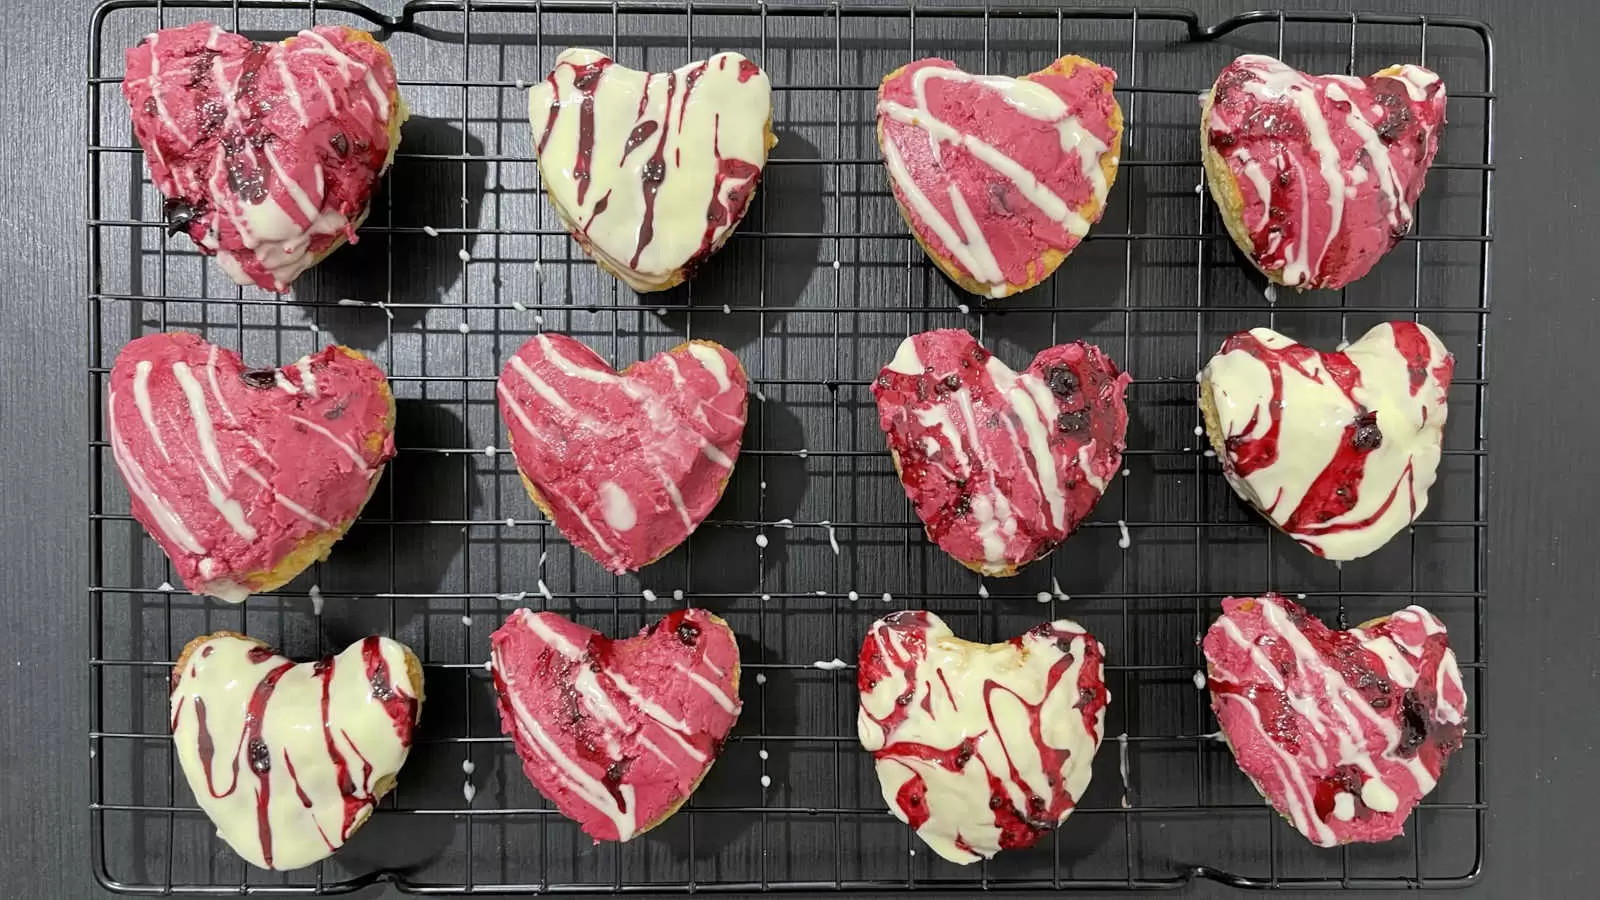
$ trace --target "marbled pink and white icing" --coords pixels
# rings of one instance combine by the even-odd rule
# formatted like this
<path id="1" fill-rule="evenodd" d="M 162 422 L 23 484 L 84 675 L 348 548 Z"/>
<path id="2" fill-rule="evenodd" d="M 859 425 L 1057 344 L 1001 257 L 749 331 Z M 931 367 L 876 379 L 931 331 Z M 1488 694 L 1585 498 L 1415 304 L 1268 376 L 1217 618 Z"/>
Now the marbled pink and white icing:
<path id="1" fill-rule="evenodd" d="M 907 221 L 930 252 L 993 297 L 1002 297 L 1046 276 L 1045 253 L 1070 254 L 1103 212 L 1120 153 L 1121 114 L 1111 89 L 1117 75 L 1111 69 L 1082 60 L 1020 78 L 971 74 L 944 59 L 922 59 L 902 68 L 882 82 L 877 109 L 879 139 L 895 197 Z"/>
<path id="2" fill-rule="evenodd" d="M 1374 552 L 1424 512 L 1440 459 L 1454 359 L 1432 331 L 1416 322 L 1381 323 L 1341 352 L 1320 352 L 1263 327 L 1231 336 L 1201 374 L 1201 391 L 1207 394 L 1216 414 L 1213 437 L 1226 477 L 1237 492 L 1284 532 L 1317 555 L 1336 560 L 1355 559 Z"/>
<path id="3" fill-rule="evenodd" d="M 1127 424 L 1124 391 L 1130 380 L 1099 348 L 1079 342 L 1044 349 L 1022 373 L 1014 372 L 963 330 L 946 328 L 907 337 L 873 384 L 882 429 L 897 460 L 901 481 L 931 540 L 966 565 L 988 575 L 1004 576 L 1056 549 L 1086 518 L 1120 468 Z"/>
<path id="4" fill-rule="evenodd" d="M 1467 700 L 1461 674 L 1442 622 L 1423 608 L 1411 605 L 1368 627 L 1334 631 L 1293 602 L 1270 593 L 1262 598 L 1229 598 L 1223 601 L 1223 613 L 1203 638 L 1213 710 L 1240 767 L 1272 805 L 1315 846 L 1329 847 L 1351 842 L 1380 842 L 1402 834 L 1404 821 L 1418 801 L 1432 791 L 1465 732 Z"/>
<path id="5" fill-rule="evenodd" d="M 529 113 L 541 176 L 549 199 L 574 237 L 610 271 L 640 291 L 660 290 L 679 283 L 721 246 L 744 215 L 767 160 L 772 105 L 769 78 L 758 66 L 738 53 L 725 52 L 662 74 L 628 69 L 596 50 L 574 48 L 563 51 L 550 75 L 530 90 Z"/>
<path id="6" fill-rule="evenodd" d="M 677 610 L 628 639 L 615 641 L 558 615 L 519 608 L 493 636 L 491 663 L 504 733 L 512 737 L 528 777 L 545 797 L 597 841 L 627 841 L 657 824 L 686 799 L 715 760 L 739 715 L 739 653 L 732 631 L 719 619 L 700 609 Z"/>
<path id="7" fill-rule="evenodd" d="M 545 333 L 528 340 L 505 365 L 496 390 L 518 467 L 566 538 L 612 572 L 621 573 L 650 564 L 686 539 L 718 502 L 740 451 L 747 412 L 747 378 L 737 356 L 714 342 L 693 341 L 617 372 L 591 348 L 565 335 Z"/>
<path id="8" fill-rule="evenodd" d="M 237 354 L 182 331 L 147 335 L 128 343 L 112 368 L 105 414 L 111 453 L 129 491 L 133 516 L 161 545 L 189 589 L 236 603 L 262 587 L 269 573 L 312 536 L 343 529 L 358 515 L 394 451 L 391 402 L 384 373 L 366 357 L 342 347 L 329 347 L 282 369 L 247 369 Z"/>
<path id="9" fill-rule="evenodd" d="M 1226 67 L 1215 82 L 1203 131 L 1207 149 L 1221 157 L 1243 200 L 1241 233 L 1235 233 L 1236 242 L 1262 271 L 1295 288 L 1339 288 L 1365 275 L 1413 226 L 1416 203 L 1437 150 L 1446 110 L 1446 89 L 1435 72 L 1410 64 L 1370 77 L 1307 75 L 1269 56 L 1245 54 Z M 1219 203 L 1222 186 L 1213 179 L 1211 188 Z"/>
<path id="10" fill-rule="evenodd" d="M 311 865 L 338 850 L 368 818 L 406 760 L 422 703 L 423 685 L 413 680 L 404 645 L 373 635 L 321 661 L 297 664 L 248 638 L 221 632 L 189 650 L 181 668 L 173 672 L 170 700 L 171 730 L 178 760 L 194 796 L 226 842 L 251 865 L 287 871 Z"/>
<path id="11" fill-rule="evenodd" d="M 882 794 L 892 813 L 918 831 L 918 836 L 943 858 L 964 865 L 995 856 L 1001 849 L 1029 847 L 1068 818 L 1090 783 L 1093 758 L 1101 742 L 1109 693 L 1104 684 L 1104 647 L 1076 623 L 1065 620 L 1042 624 L 1009 641 L 987 645 L 961 640 L 933 613 L 907 610 L 874 622 L 861 648 L 858 673 L 860 700 L 857 729 L 862 746 L 873 754 Z"/>
<path id="12" fill-rule="evenodd" d="M 309 267 L 346 240 L 354 242 L 381 173 L 392 162 L 398 126 L 407 116 L 389 54 L 368 34 L 344 27 L 322 26 L 303 31 L 280 44 L 263 44 L 203 22 L 154 32 L 127 51 L 123 91 L 131 109 L 134 134 L 143 147 L 154 184 L 166 198 L 164 213 L 170 233 L 186 232 L 203 253 L 212 255 L 235 282 L 282 293 Z"/>

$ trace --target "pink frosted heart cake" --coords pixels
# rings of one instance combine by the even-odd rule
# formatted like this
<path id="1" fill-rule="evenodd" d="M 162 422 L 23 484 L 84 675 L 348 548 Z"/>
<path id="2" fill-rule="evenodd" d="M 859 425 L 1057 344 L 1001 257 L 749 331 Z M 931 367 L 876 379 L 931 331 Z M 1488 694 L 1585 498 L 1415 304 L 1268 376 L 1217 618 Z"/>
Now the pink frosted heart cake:
<path id="1" fill-rule="evenodd" d="M 1088 787 L 1110 697 L 1104 683 L 1104 647 L 1074 622 L 1064 620 L 1042 624 L 1006 642 L 986 645 L 961 640 L 933 613 L 907 610 L 875 622 L 861 648 L 858 672 L 860 699 L 858 730 L 861 745 L 873 755 L 883 797 L 892 812 L 943 858 L 963 865 L 989 858 L 1004 849 L 1029 847 L 1067 819 Z"/>
<path id="2" fill-rule="evenodd" d="M 1206 100 L 1202 121 L 1202 153 L 1210 190 L 1237 245 L 1271 281 L 1297 288 L 1340 288 L 1364 276 L 1411 229 L 1426 173 L 1436 154 L 1446 111 L 1446 89 L 1436 73 L 1416 65 L 1391 66 L 1370 77 L 1308 75 L 1265 55 L 1241 56 L 1223 70 Z"/>
<path id="3" fill-rule="evenodd" d="M 217 827 L 218 835 L 251 865 L 285 871 L 305 867 L 333 854 L 367 821 L 380 799 L 395 786 L 398 772 L 407 759 L 424 698 L 421 664 L 407 646 L 375 635 L 319 661 L 297 664 L 254 639 L 228 631 L 195 638 L 184 648 L 174 668 L 170 698 L 171 729 L 177 757 L 195 799 Z"/>
<path id="4" fill-rule="evenodd" d="M 747 211 L 773 144 L 771 88 L 766 72 L 740 54 L 726 51 L 668 72 L 653 73 L 626 68 L 595 49 L 564 49 L 549 75 L 529 90 L 529 113 L 539 170 L 549 201 L 575 239 L 601 267 L 641 292 L 666 290 L 682 282 L 722 246 Z"/>
<path id="5" fill-rule="evenodd" d="M 274 590 L 326 555 L 361 511 L 393 452 L 394 405 L 384 373 L 362 354 L 341 346 L 329 347 L 282 369 L 248 369 L 237 354 L 182 331 L 143 336 L 129 343 L 118 356 L 110 376 L 106 420 L 112 456 L 129 490 L 133 517 L 162 545 L 179 576 L 192 591 L 239 603 L 251 593 Z"/>
<path id="6" fill-rule="evenodd" d="M 711 341 L 695 340 L 617 372 L 591 348 L 568 336 L 546 333 L 527 341 L 505 365 L 498 383 L 499 408 L 509 431 L 511 448 L 530 497 L 571 543 L 615 573 L 636 570 L 660 558 L 686 539 L 719 501 L 739 453 L 747 414 L 747 380 L 741 363 L 730 351 Z"/>
<path id="7" fill-rule="evenodd" d="M 665 821 L 688 799 L 715 760 L 739 715 L 739 652 L 732 632 L 722 619 L 700 609 L 676 610 L 631 638 L 615 641 L 558 615 L 519 608 L 492 637 L 491 663 L 504 732 L 513 738 L 525 772 L 539 791 L 596 841 L 627 841 Z"/>
<path id="8" fill-rule="evenodd" d="M 1123 122 L 1113 91 L 1116 72 L 1078 56 L 1064 56 L 1043 70 L 1018 78 L 972 74 L 943 59 L 923 59 L 897 69 L 881 82 L 877 110 L 878 136 L 895 199 L 914 236 L 941 270 L 967 291 L 1000 298 L 1036 286 L 1053 272 L 1100 218 L 1118 169 Z"/>
<path id="9" fill-rule="evenodd" d="M 1127 422 L 1124 391 L 1130 380 L 1098 347 L 1080 342 L 1047 348 L 1021 373 L 1015 373 L 963 330 L 947 329 L 908 336 L 873 385 L 883 430 L 906 492 L 933 541 L 964 565 L 985 575 L 1007 576 L 1058 547 L 1088 515 L 1120 467 Z"/>
<path id="10" fill-rule="evenodd" d="M 262 44 L 204 22 L 151 33 L 127 52 L 123 91 L 155 185 L 166 198 L 164 213 L 169 233 L 187 232 L 201 252 L 213 256 L 236 283 L 284 293 L 298 276 L 348 240 L 354 243 L 380 176 L 392 162 L 406 114 L 389 54 L 369 33 L 338 26 L 322 26 L 302 31 L 279 44 Z"/>
<path id="11" fill-rule="evenodd" d="M 1263 327 L 1231 336 L 1200 374 L 1200 403 L 1210 440 L 1235 491 L 1285 533 L 1317 555 L 1336 560 L 1356 559 L 1376 551 L 1424 512 L 1441 456 L 1454 359 L 1431 330 L 1415 322 L 1382 323 L 1340 352 L 1320 352 Z"/>
<path id="12" fill-rule="evenodd" d="M 1442 622 L 1421 607 L 1411 606 L 1357 628 L 1335 632 L 1293 602 L 1270 593 L 1257 599 L 1229 598 L 1223 601 L 1223 613 L 1202 639 L 1213 709 L 1239 766 L 1271 805 L 1313 844 L 1326 848 L 1352 842 L 1380 842 L 1402 834 L 1404 822 L 1418 801 L 1433 790 L 1451 754 L 1461 746 L 1465 730 L 1467 701 L 1461 675 Z"/>

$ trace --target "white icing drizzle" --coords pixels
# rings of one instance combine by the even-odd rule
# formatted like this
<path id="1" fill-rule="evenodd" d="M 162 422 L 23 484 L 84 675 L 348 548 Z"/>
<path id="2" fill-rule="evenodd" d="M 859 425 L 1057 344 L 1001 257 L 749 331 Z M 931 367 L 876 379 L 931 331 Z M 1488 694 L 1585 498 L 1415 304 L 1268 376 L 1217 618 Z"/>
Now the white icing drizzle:
<path id="1" fill-rule="evenodd" d="M 131 494 L 144 504 L 162 533 L 189 553 L 202 554 L 206 552 L 173 509 L 156 493 L 143 468 L 127 447 L 117 426 L 116 409 L 117 394 L 113 391 L 108 398 L 107 422 L 113 458 L 122 474 Z"/>
<path id="2" fill-rule="evenodd" d="M 1368 411 L 1375 412 L 1382 443 L 1366 455 L 1356 505 L 1343 515 L 1291 534 L 1294 539 L 1333 561 L 1360 558 L 1379 548 L 1426 509 L 1428 491 L 1435 479 L 1447 416 L 1447 387 L 1431 374 L 1450 356 L 1438 337 L 1424 326 L 1415 326 L 1427 341 L 1426 377 L 1413 394 L 1407 360 L 1397 348 L 1393 324 L 1378 324 L 1344 351 L 1360 375 L 1352 396 Z M 1289 520 L 1338 451 L 1358 410 L 1335 382 L 1320 355 L 1309 355 L 1300 366 L 1277 366 L 1282 386 L 1281 403 L 1273 410 L 1272 368 L 1242 348 L 1214 356 L 1200 374 L 1216 412 L 1221 438 L 1244 437 L 1259 438 L 1267 434 L 1276 416 L 1282 420 L 1276 460 L 1240 477 L 1228 459 L 1223 471 L 1236 491 L 1281 528 Z M 1287 348 L 1296 342 L 1266 328 L 1256 328 L 1249 333 L 1269 349 Z"/>
<path id="3" fill-rule="evenodd" d="M 772 107 L 770 82 L 763 71 L 744 74 L 751 65 L 741 54 L 726 52 L 663 74 L 637 71 L 612 62 L 599 71 L 592 86 L 592 104 L 575 82 L 579 69 L 609 59 L 597 50 L 572 48 L 561 52 L 552 74 L 529 90 L 529 114 L 539 166 L 551 202 L 580 243 L 608 269 L 639 291 L 663 290 L 701 252 L 708 225 L 708 211 L 751 189 L 766 161 Z M 587 185 L 580 200 L 580 150 L 586 115 L 592 122 Z M 645 175 L 654 158 L 663 169 L 651 209 L 646 198 Z M 736 160 L 754 167 L 755 175 L 719 175 L 719 160 Z M 733 216 L 711 231 L 711 249 L 719 246 L 738 222 Z"/>
<path id="4" fill-rule="evenodd" d="M 148 385 L 154 362 L 147 360 L 139 360 L 135 367 L 135 373 L 132 384 L 135 402 L 142 420 L 154 443 L 165 459 L 170 461 L 171 457 L 166 447 L 162 433 L 155 423 L 152 403 Z"/>
<path id="5" fill-rule="evenodd" d="M 296 664 L 277 654 L 251 659 L 258 642 L 231 635 L 217 635 L 191 651 L 174 684 L 170 700 L 175 750 L 194 797 L 218 828 L 219 835 L 253 866 L 268 867 L 261 833 L 269 834 L 272 869 L 284 870 L 302 868 L 330 855 L 367 819 L 378 799 L 377 790 L 394 777 L 405 761 L 410 749 L 382 702 L 377 702 L 360 641 L 333 657 L 325 678 L 313 663 Z M 410 678 L 405 647 L 387 638 L 374 638 L 387 674 L 384 691 L 420 699 L 423 686 Z M 253 696 L 275 678 L 258 724 L 262 751 L 246 746 L 253 730 L 248 712 Z M 362 802 L 347 829 L 345 821 L 345 798 L 338 775 L 342 766 L 350 780 L 351 797 Z M 202 753 L 201 710 L 212 753 L 208 768 Z"/>
<path id="6" fill-rule="evenodd" d="M 712 375 L 718 386 L 719 392 L 727 392 L 731 387 L 728 367 L 724 359 L 720 348 L 696 342 L 689 342 L 687 346 L 688 352 Z"/>
<path id="7" fill-rule="evenodd" d="M 336 435 L 324 426 L 299 416 L 291 415 L 289 419 L 322 435 L 337 447 L 356 464 L 361 471 L 367 471 L 369 467 L 367 462 L 354 445 Z"/>

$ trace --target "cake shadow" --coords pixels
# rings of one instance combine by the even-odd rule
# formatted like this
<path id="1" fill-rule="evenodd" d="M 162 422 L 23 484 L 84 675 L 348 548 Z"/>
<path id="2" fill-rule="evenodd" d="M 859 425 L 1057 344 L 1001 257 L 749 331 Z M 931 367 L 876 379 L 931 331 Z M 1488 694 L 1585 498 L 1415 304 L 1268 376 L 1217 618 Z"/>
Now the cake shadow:
<path id="1" fill-rule="evenodd" d="M 778 143 L 772 150 L 787 160 L 802 160 L 801 164 L 770 165 L 763 171 L 762 182 L 740 224 L 721 250 L 706 260 L 694 277 L 671 290 L 640 296 L 639 303 L 666 311 L 663 319 L 671 328 L 687 331 L 692 312 L 694 336 L 712 339 L 733 349 L 751 345 L 809 296 L 814 273 L 817 269 L 825 214 L 823 172 L 819 148 L 794 132 L 776 132 Z M 815 306 L 831 305 L 831 301 L 818 297 Z M 714 315 L 725 306 L 731 311 L 726 315 Z"/>
<path id="2" fill-rule="evenodd" d="M 358 241 L 334 253 L 296 282 L 296 295 L 315 298 L 328 305 L 319 311 L 321 326 L 350 346 L 369 350 L 382 346 L 392 331 L 414 329 L 435 305 L 463 301 L 468 264 L 479 244 L 478 232 L 488 180 L 488 163 L 482 160 L 486 148 L 480 137 L 462 132 L 458 123 L 444 119 L 413 115 L 402 128 L 401 151 L 374 198 L 366 226 L 358 234 Z"/>

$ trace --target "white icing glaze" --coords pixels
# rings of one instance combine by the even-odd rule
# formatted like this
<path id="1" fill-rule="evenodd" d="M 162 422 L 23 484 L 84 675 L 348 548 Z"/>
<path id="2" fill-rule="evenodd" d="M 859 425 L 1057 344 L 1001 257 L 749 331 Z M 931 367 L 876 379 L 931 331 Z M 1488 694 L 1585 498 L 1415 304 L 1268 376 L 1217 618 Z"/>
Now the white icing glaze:
<path id="1" fill-rule="evenodd" d="M 227 634 L 215 636 L 191 652 L 174 685 L 170 702 L 176 753 L 195 798 L 217 826 L 219 835 L 252 865 L 283 870 L 300 868 L 331 855 L 367 817 L 407 758 L 411 722 L 399 727 L 378 696 L 361 641 L 322 663 L 295 664 L 281 656 L 261 653 L 256 642 Z M 387 695 L 420 699 L 423 686 L 410 680 L 405 647 L 387 638 L 373 638 L 386 677 L 376 679 Z M 345 798 L 358 802 L 346 819 Z M 256 718 L 251 715 L 252 700 L 261 701 Z"/>
<path id="2" fill-rule="evenodd" d="M 950 754 L 968 745 L 971 757 L 958 769 L 916 753 L 886 753 L 874 762 L 886 804 L 903 822 L 908 820 L 898 800 L 902 788 L 916 777 L 923 781 L 922 801 L 928 819 L 917 829 L 918 836 L 943 858 L 963 864 L 994 856 L 1001 849 L 991 801 L 991 778 L 1000 780 L 1008 802 L 1018 809 L 1028 809 L 1029 796 L 1050 798 L 1064 791 L 1075 802 L 1089 785 L 1093 757 L 1103 737 L 1104 707 L 1098 709 L 1091 731 L 1078 705 L 1082 671 L 1095 640 L 1074 623 L 1063 619 L 1050 625 L 1059 633 L 1071 633 L 1070 641 L 1030 630 L 1015 643 L 979 644 L 961 640 L 937 617 L 926 613 L 925 654 L 919 659 L 902 638 L 901 630 L 880 619 L 871 629 L 887 665 L 878 681 L 860 694 L 858 737 L 868 752 L 913 744 Z M 1037 742 L 1068 753 L 1061 771 L 1045 771 Z M 1098 684 L 1103 676 L 1095 654 L 1097 671 L 1088 673 Z M 1070 663 L 1052 679 L 1052 670 L 1070 658 Z M 886 729 L 883 723 L 898 715 L 905 717 Z M 1070 804 L 1057 821 L 1066 821 Z"/>
<path id="3" fill-rule="evenodd" d="M 1416 325 L 1426 340 L 1428 376 L 1413 394 L 1407 361 L 1397 348 L 1394 326 L 1383 322 L 1347 348 L 1345 354 L 1359 372 L 1359 382 L 1348 396 L 1339 388 L 1321 356 L 1308 354 L 1302 365 L 1276 365 L 1282 385 L 1281 402 L 1274 411 L 1273 368 L 1243 348 L 1214 356 L 1202 373 L 1203 385 L 1214 405 L 1222 438 L 1264 438 L 1276 417 L 1281 420 L 1277 457 L 1270 463 L 1240 476 L 1229 459 L 1224 472 L 1237 492 L 1280 527 L 1284 527 L 1343 445 L 1346 431 L 1358 414 L 1356 403 L 1375 414 L 1382 443 L 1366 455 L 1356 505 L 1343 515 L 1289 533 L 1294 539 L 1331 560 L 1355 559 L 1373 552 L 1424 511 L 1441 455 L 1441 444 L 1447 416 L 1446 389 L 1431 373 L 1449 357 L 1446 348 L 1430 330 Z M 1269 349 L 1289 348 L 1296 342 L 1266 328 L 1256 328 L 1249 333 Z"/>
<path id="4" fill-rule="evenodd" d="M 647 73 L 612 63 L 600 51 L 574 48 L 562 52 L 551 75 L 529 90 L 529 115 L 541 173 L 551 201 L 572 232 L 593 256 L 638 291 L 662 290 L 696 256 L 719 246 L 737 223 L 737 217 L 708 226 L 709 211 L 727 207 L 732 196 L 752 190 L 766 159 L 772 105 L 769 78 L 737 53 L 722 53 L 667 73 Z M 577 81 L 581 68 L 609 62 L 598 73 L 590 101 Z M 652 167 L 662 171 L 651 209 L 646 177 Z M 720 160 L 738 161 L 749 167 L 732 174 L 719 174 Z M 587 185 L 581 175 L 584 143 L 589 144 Z"/>

